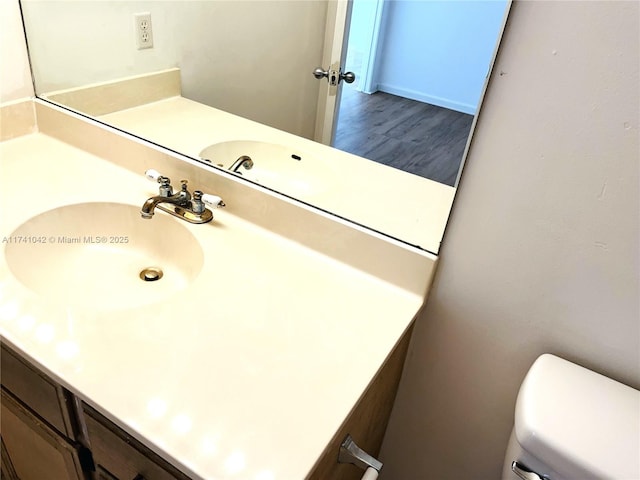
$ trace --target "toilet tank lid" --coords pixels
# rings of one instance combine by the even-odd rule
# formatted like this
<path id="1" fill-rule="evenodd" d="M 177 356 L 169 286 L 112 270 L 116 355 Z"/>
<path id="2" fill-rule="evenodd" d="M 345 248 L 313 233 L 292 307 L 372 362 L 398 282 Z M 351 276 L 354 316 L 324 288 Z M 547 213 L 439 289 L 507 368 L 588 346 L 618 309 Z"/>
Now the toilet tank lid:
<path id="1" fill-rule="evenodd" d="M 522 448 L 546 464 L 557 473 L 569 478 L 640 479 L 640 391 L 550 354 L 544 354 L 535 361 L 521 386 L 516 403 L 515 426 L 516 437 Z"/>

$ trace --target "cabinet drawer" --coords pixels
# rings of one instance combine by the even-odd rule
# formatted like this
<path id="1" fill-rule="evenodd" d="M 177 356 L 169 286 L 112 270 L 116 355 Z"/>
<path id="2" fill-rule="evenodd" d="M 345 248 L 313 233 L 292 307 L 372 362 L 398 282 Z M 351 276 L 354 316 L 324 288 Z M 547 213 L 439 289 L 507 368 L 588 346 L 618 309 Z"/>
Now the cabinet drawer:
<path id="1" fill-rule="evenodd" d="M 69 410 L 70 399 L 68 393 L 51 379 L 28 364 L 2 343 L 0 360 L 1 374 L 0 379 L 3 386 L 30 408 L 34 412 L 60 433 L 73 440 L 75 439 Z"/>
<path id="2" fill-rule="evenodd" d="M 189 480 L 189 478 L 180 472 L 163 459 L 86 404 L 82 404 L 94 461 L 104 476 L 99 478 L 113 478 L 119 480 L 130 480 L 135 478 L 142 480 Z M 105 469 L 109 474 L 104 473 Z"/>

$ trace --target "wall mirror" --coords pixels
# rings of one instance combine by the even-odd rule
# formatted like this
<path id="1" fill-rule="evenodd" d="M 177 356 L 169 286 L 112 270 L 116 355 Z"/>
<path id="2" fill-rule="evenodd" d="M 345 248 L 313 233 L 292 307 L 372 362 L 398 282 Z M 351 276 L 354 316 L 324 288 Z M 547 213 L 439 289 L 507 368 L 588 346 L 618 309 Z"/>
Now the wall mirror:
<path id="1" fill-rule="evenodd" d="M 463 159 L 510 5 L 510 0 L 169 0 L 20 0 L 36 92 L 40 97 L 92 117 L 157 144 L 229 171 L 240 154 L 257 155 L 253 173 L 236 164 L 237 175 L 432 253 L 437 253 Z M 284 154 L 306 168 L 302 173 L 262 162 L 260 155 L 277 158 L 285 144 Z M 329 76 L 352 71 L 356 81 L 332 85 L 328 78 L 317 79 L 312 73 L 318 66 Z M 241 117 L 252 121 L 236 126 L 243 134 L 231 134 L 224 129 Z M 336 148 L 335 155 L 314 148 L 319 142 Z M 287 142 L 295 137 L 306 140 L 292 151 Z M 287 134 L 258 129 L 258 125 L 272 127 Z M 382 199 L 378 207 L 367 197 Z M 435 228 L 428 236 L 420 233 Z"/>

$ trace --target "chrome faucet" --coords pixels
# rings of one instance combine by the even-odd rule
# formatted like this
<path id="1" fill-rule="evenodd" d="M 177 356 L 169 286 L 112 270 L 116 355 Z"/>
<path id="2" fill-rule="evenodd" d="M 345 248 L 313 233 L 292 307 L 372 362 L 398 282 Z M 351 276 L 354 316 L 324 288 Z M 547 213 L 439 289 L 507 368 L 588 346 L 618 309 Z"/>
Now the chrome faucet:
<path id="1" fill-rule="evenodd" d="M 253 160 L 248 155 L 241 155 L 229 168 L 229 170 L 235 173 L 242 174 L 242 173 L 238 171 L 240 167 L 242 167 L 248 170 L 252 168 L 254 164 Z"/>
<path id="2" fill-rule="evenodd" d="M 148 170 L 145 174 L 150 180 L 155 181 L 160 184 L 159 191 L 159 195 L 148 198 L 144 203 L 141 209 L 141 216 L 145 219 L 151 219 L 154 214 L 156 208 L 182 219 L 188 222 L 197 224 L 209 222 L 213 219 L 212 211 L 206 208 L 205 204 L 215 208 L 226 206 L 220 197 L 205 194 L 198 190 L 194 191 L 192 196 L 187 188 L 187 180 L 181 180 L 181 191 L 174 194 L 169 178 L 161 175 L 156 170 Z"/>

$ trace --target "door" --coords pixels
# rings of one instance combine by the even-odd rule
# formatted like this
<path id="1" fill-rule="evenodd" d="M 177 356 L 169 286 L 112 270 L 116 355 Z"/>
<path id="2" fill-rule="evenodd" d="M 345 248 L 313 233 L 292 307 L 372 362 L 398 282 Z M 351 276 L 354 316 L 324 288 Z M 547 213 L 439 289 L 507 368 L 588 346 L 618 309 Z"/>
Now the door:
<path id="1" fill-rule="evenodd" d="M 352 9 L 352 0 L 329 0 L 327 8 L 327 18 L 325 34 L 325 43 L 321 68 L 330 72 L 345 73 L 345 55 L 348 38 L 349 22 Z M 337 84 L 321 78 L 319 90 L 314 140 L 327 145 L 331 145 L 335 134 L 336 118 L 339 107 L 341 90 L 345 82 L 337 80 Z"/>
<path id="2" fill-rule="evenodd" d="M 345 78 L 336 85 L 322 83 L 319 93 L 315 135 L 313 139 L 324 144 L 333 146 L 341 103 L 343 84 L 354 82 L 355 76 L 347 69 L 358 68 L 356 75 L 362 75 L 358 82 L 357 90 L 370 94 L 376 91 L 374 80 L 375 65 L 377 60 L 379 38 L 382 27 L 384 4 L 386 0 L 366 0 L 354 7 L 354 0 L 329 0 L 328 4 L 323 63 L 323 70 L 342 73 Z M 359 60 L 352 58 L 349 52 L 351 46 L 350 32 L 353 27 L 353 21 L 356 25 L 355 30 L 364 50 L 361 53 L 357 47 L 354 51 Z"/>

